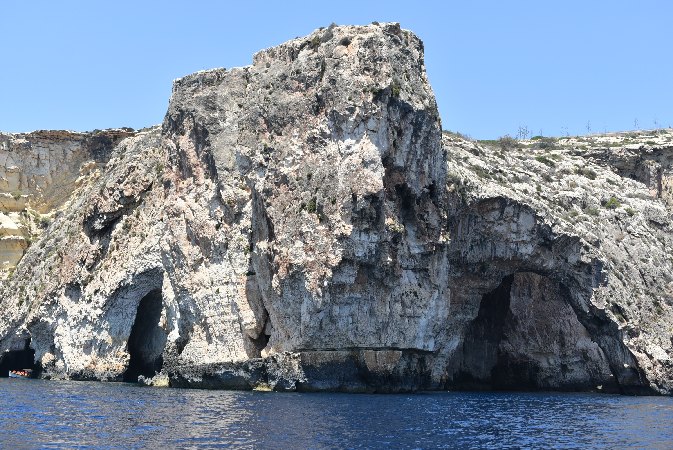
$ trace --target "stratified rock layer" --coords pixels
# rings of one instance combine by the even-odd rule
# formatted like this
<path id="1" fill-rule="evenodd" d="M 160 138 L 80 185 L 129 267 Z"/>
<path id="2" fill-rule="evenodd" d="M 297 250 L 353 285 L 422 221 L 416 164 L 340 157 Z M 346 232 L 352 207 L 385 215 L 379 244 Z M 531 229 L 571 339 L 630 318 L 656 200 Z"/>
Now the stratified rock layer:
<path id="1" fill-rule="evenodd" d="M 665 188 L 655 189 L 640 167 L 654 167 L 652 175 L 671 173 L 663 156 L 654 163 L 632 162 L 636 154 L 594 151 L 581 156 L 571 144 L 545 150 L 491 147 L 442 133 L 434 97 L 426 78 L 421 40 L 393 23 L 362 27 L 331 27 L 256 54 L 250 67 L 199 72 L 176 81 L 164 125 L 127 138 L 117 146 L 104 171 L 83 181 L 50 227 L 27 251 L 12 277 L 4 283 L 0 321 L 0 350 L 6 351 L 0 369 L 9 369 L 29 354 L 43 377 L 136 381 L 151 385 L 274 390 L 406 391 L 420 389 L 473 388 L 595 390 L 609 392 L 670 393 L 673 388 L 672 232 Z"/>

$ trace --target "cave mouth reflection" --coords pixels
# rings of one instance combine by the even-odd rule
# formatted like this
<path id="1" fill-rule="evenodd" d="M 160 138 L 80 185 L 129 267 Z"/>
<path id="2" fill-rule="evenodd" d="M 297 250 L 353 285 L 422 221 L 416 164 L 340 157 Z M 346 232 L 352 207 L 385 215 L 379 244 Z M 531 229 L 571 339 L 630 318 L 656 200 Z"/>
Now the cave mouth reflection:
<path id="1" fill-rule="evenodd" d="M 163 353 L 167 338 L 165 330 L 159 325 L 163 306 L 162 301 L 162 293 L 159 288 L 150 292 L 141 299 L 138 306 L 135 320 L 128 341 L 128 350 L 130 357 L 128 368 L 123 375 L 123 382 L 137 382 L 139 376 L 151 377 L 160 372 L 163 364 Z"/>

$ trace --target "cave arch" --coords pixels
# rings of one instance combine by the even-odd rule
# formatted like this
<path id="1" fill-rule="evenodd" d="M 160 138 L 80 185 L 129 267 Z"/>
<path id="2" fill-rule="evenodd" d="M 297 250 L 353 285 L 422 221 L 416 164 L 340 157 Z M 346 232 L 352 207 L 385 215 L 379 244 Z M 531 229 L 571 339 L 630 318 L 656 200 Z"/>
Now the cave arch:
<path id="1" fill-rule="evenodd" d="M 447 387 L 501 389 L 598 390 L 605 392 L 652 393 L 636 357 L 624 340 L 623 332 L 610 314 L 593 302 L 595 292 L 608 284 L 604 261 L 589 253 L 578 236 L 558 233 L 531 207 L 508 198 L 494 196 L 466 205 L 458 198 L 449 223 L 451 239 L 449 247 L 449 262 L 453 269 L 450 303 L 456 311 L 451 328 L 458 331 L 450 334 L 451 355 L 447 363 Z M 495 321 L 495 315 L 482 310 L 488 303 L 488 298 L 499 295 L 502 301 L 493 305 L 500 307 L 509 302 L 509 309 Z M 468 355 L 471 341 L 482 355 Z M 504 286 L 510 275 L 514 277 L 508 295 Z M 482 329 L 494 327 L 502 330 L 502 338 L 493 329 L 487 333 Z"/>
<path id="2" fill-rule="evenodd" d="M 127 348 L 130 357 L 127 369 L 123 375 L 123 382 L 137 382 L 139 376 L 151 377 L 160 372 L 163 364 L 163 353 L 167 338 L 167 333 L 161 326 L 160 321 L 163 308 L 162 293 L 161 289 L 155 289 L 146 294 L 139 302 L 135 318 L 128 341 Z"/>

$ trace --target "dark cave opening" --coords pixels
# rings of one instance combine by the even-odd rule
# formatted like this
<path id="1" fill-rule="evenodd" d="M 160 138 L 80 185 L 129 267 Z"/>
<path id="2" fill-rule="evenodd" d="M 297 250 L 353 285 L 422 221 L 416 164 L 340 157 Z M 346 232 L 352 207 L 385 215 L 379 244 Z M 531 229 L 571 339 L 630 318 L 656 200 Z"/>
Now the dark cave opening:
<path id="1" fill-rule="evenodd" d="M 268 344 L 270 340 L 270 334 L 266 334 L 266 332 L 262 334 L 261 334 L 259 340 L 260 338 L 260 344 L 261 348 L 259 349 L 264 349 Z"/>
<path id="2" fill-rule="evenodd" d="M 20 350 L 6 351 L 0 358 L 0 377 L 7 378 L 10 371 L 27 371 L 33 379 L 35 377 L 39 374 L 39 366 L 35 362 L 35 351 L 30 348 L 30 339 L 26 339 L 24 349 Z"/>
<path id="3" fill-rule="evenodd" d="M 483 295 L 477 316 L 469 326 L 466 332 L 463 344 L 462 364 L 461 371 L 455 381 L 459 384 L 469 388 L 492 388 L 492 369 L 498 363 L 499 355 L 499 348 L 503 337 L 510 304 L 510 293 L 514 275 L 509 275 L 503 279 L 500 285 L 493 290 Z"/>
<path id="4" fill-rule="evenodd" d="M 395 193 L 399 201 L 401 218 L 408 223 L 413 221 L 415 217 L 416 197 L 414 193 L 407 183 L 402 184 L 395 185 Z"/>
<path id="5" fill-rule="evenodd" d="M 263 332 L 255 339 L 250 338 L 251 341 L 258 353 L 262 353 L 260 352 L 267 346 L 270 339 L 270 335 L 266 334 Z M 256 356 L 259 357 L 259 354 Z"/>
<path id="6" fill-rule="evenodd" d="M 134 323 L 132 327 L 128 342 L 128 350 L 130 357 L 129 365 L 123 376 L 123 382 L 137 382 L 139 376 L 151 377 L 160 372 L 163 364 L 163 353 L 167 338 L 166 331 L 160 327 L 160 320 L 163 307 L 161 290 L 157 289 L 148 293 L 139 303 Z"/>
<path id="7" fill-rule="evenodd" d="M 457 356 L 458 365 L 451 383 L 453 387 L 461 389 L 532 390 L 548 389 L 555 390 L 576 390 L 599 389 L 605 392 L 615 392 L 618 388 L 605 354 L 593 336 L 597 334 L 591 325 L 588 330 L 580 321 L 571 303 L 572 295 L 566 285 L 550 277 L 533 272 L 518 272 L 503 278 L 496 288 L 482 295 L 476 316 L 465 329 L 461 351 Z"/>

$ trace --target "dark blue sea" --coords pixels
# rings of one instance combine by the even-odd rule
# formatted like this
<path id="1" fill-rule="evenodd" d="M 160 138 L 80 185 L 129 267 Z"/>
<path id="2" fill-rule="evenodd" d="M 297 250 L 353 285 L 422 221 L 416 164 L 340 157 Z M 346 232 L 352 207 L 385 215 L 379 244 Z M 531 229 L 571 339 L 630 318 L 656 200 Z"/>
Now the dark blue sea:
<path id="1" fill-rule="evenodd" d="M 243 392 L 145 388 L 129 384 L 0 379 L 0 448 L 212 448 L 225 447 L 270 449 L 339 448 L 673 448 L 673 397 L 635 397 L 589 394 L 535 393 L 477 393 L 457 392 L 402 395 L 316 394 Z"/>

